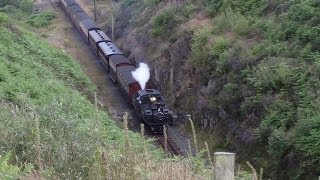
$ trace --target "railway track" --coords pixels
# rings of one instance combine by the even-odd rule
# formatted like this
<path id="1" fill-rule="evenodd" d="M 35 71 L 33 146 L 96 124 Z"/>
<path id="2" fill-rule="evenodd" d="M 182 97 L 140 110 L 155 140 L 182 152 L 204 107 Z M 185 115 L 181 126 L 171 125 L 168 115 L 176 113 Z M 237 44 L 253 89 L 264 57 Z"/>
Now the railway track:
<path id="1" fill-rule="evenodd" d="M 158 134 L 154 135 L 155 140 L 156 138 L 156 143 L 160 145 L 165 151 L 173 155 L 178 156 L 183 156 L 184 154 L 182 150 L 177 146 L 175 144 L 170 137 L 165 138 L 163 135 L 164 134 Z"/>

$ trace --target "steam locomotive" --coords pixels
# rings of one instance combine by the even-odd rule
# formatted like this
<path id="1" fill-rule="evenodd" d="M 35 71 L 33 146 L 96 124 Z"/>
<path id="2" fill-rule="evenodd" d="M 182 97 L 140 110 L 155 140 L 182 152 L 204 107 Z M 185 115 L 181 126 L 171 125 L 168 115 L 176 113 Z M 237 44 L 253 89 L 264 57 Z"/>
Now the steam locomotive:
<path id="1" fill-rule="evenodd" d="M 132 104 L 137 115 L 145 124 L 149 125 L 154 132 L 163 132 L 163 126 L 171 122 L 172 118 L 168 108 L 164 102 L 162 95 L 158 90 L 150 88 L 150 83 L 146 84 L 147 89 L 142 89 L 139 83 L 133 78 L 132 73 L 136 68 L 123 53 L 111 40 L 96 24 L 84 11 L 75 0 L 60 0 L 60 3 L 77 29 L 96 54 L 103 65 L 112 81 L 118 84 L 121 90 L 130 103 Z"/>

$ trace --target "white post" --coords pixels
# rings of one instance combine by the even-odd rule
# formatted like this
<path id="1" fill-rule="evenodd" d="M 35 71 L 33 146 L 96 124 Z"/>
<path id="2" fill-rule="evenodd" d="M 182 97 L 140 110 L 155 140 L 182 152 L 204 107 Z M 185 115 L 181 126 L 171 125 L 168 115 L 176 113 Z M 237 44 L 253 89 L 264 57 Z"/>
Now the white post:
<path id="1" fill-rule="evenodd" d="M 214 153 L 214 180 L 234 180 L 234 175 L 235 157 L 235 153 L 221 152 L 218 152 Z"/>

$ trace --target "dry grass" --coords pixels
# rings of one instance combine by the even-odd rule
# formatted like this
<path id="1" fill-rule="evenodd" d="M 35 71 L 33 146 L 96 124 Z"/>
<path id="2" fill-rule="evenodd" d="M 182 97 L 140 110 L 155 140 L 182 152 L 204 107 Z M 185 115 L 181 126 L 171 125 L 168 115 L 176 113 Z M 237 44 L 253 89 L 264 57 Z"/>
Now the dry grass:
<path id="1" fill-rule="evenodd" d="M 204 160 L 199 160 L 199 158 L 194 158 L 190 156 L 189 158 L 177 157 L 170 156 L 169 154 L 165 156 L 161 155 L 158 157 L 148 151 L 147 142 L 143 142 L 143 147 L 139 149 L 135 148 L 129 134 L 127 122 L 127 116 L 125 113 L 124 118 L 124 138 L 125 138 L 123 146 L 122 153 L 116 155 L 111 153 L 106 150 L 101 150 L 99 157 L 101 160 L 99 165 L 96 164 L 92 170 L 95 172 L 91 172 L 92 178 L 105 179 L 162 179 L 175 179 L 179 180 L 192 179 L 210 179 L 212 176 L 210 168 L 207 169 L 204 164 Z M 144 125 L 141 123 L 141 132 L 140 136 L 144 137 Z"/>

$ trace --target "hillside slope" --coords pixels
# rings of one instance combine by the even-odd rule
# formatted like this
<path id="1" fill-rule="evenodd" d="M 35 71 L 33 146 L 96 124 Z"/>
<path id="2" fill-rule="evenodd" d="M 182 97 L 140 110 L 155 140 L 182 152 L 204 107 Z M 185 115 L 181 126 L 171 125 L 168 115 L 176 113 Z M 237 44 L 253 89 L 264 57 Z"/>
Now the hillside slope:
<path id="1" fill-rule="evenodd" d="M 127 0 L 122 0 L 110 7 L 106 10 L 100 6 L 100 21 L 111 17 L 101 12 L 109 12 L 111 7 L 116 15 L 116 30 L 115 35 L 121 45 L 133 61 L 146 61 L 151 64 L 155 73 L 160 77 L 154 77 L 158 84 L 168 98 L 172 108 L 181 113 L 191 113 L 196 121 L 204 139 L 212 139 L 211 149 L 225 149 L 237 152 L 244 159 L 249 159 L 257 167 L 263 167 L 268 176 L 274 178 L 299 178 L 311 176 L 315 177 L 320 171 L 320 148 L 319 143 L 320 131 L 320 102 L 319 98 L 320 78 L 320 33 L 319 20 L 320 4 L 317 0 L 271 1 L 260 0 L 232 1 L 228 0 L 172 1 L 148 0 L 141 1 Z M 106 26 L 109 31 L 111 26 Z"/>

